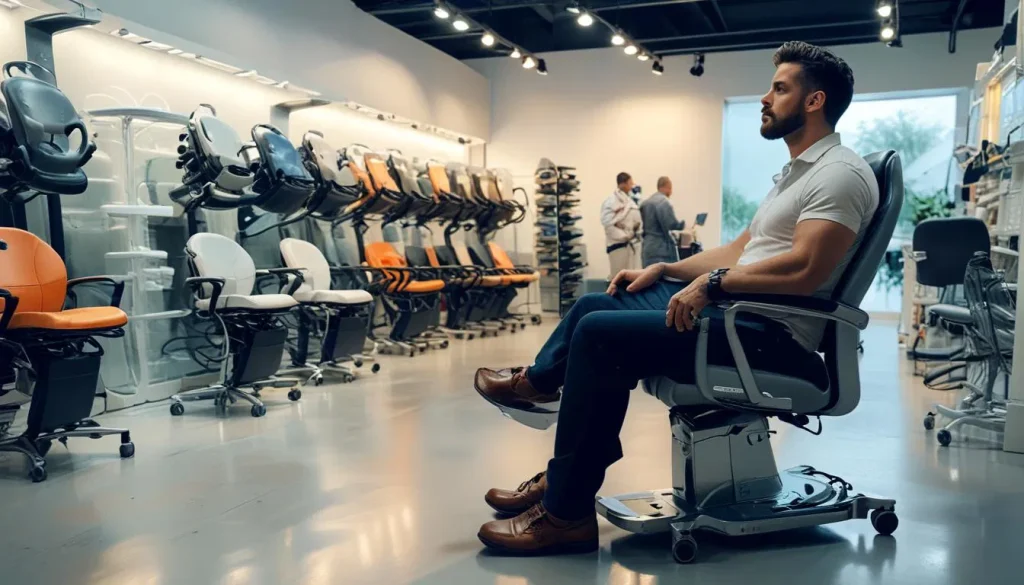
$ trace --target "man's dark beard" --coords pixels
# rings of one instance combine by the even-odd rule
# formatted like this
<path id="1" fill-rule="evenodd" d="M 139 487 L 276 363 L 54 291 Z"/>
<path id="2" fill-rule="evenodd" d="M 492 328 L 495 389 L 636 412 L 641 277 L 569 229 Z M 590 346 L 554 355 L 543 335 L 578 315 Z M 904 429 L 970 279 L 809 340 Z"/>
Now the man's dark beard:
<path id="1" fill-rule="evenodd" d="M 769 121 L 767 126 L 762 125 L 760 131 L 761 135 L 768 140 L 774 140 L 782 138 L 798 130 L 804 126 L 806 122 L 804 112 L 799 111 L 788 117 L 779 119 L 769 114 Z"/>

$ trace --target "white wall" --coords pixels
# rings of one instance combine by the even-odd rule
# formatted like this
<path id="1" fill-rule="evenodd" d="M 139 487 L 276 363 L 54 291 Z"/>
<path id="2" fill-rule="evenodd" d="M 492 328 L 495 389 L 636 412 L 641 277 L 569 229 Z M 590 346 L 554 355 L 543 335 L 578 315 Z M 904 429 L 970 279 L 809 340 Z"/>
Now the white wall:
<path id="1" fill-rule="evenodd" d="M 517 175 L 529 174 L 541 156 L 553 159 L 557 164 L 576 166 L 583 187 L 582 224 L 590 258 L 587 278 L 603 278 L 608 269 L 599 217 L 600 202 L 614 190 L 614 176 L 622 170 L 631 173 L 647 194 L 653 191 L 658 175 L 673 177 L 677 215 L 690 223 L 698 212 L 709 211 L 706 227 L 699 233 L 706 246 L 718 244 L 720 229 L 723 106 L 728 97 L 763 95 L 773 73 L 771 50 L 707 55 L 705 75 L 697 79 L 688 73 L 693 57 L 672 57 L 665 60 L 666 74 L 658 78 L 650 73 L 650 66 L 624 56 L 618 48 L 544 55 L 551 73 L 545 77 L 524 71 L 508 57 L 469 62 L 491 80 L 491 139 L 487 147 L 487 166 L 508 167 Z M 976 62 L 989 61 L 997 30 L 960 32 L 957 54 L 947 54 L 947 34 L 905 37 L 903 49 L 891 49 L 879 43 L 834 48 L 854 69 L 858 94 L 972 86 Z M 532 226 L 521 226 L 520 241 L 530 241 Z"/>
<path id="2" fill-rule="evenodd" d="M 89 0 L 92 5 L 124 20 L 132 32 L 244 68 L 253 68 L 270 77 L 321 91 L 327 99 L 352 101 L 401 116 L 486 140 L 489 134 L 488 81 L 462 63 L 367 14 L 347 0 Z M 48 0 L 66 11 L 73 6 L 65 0 Z"/>

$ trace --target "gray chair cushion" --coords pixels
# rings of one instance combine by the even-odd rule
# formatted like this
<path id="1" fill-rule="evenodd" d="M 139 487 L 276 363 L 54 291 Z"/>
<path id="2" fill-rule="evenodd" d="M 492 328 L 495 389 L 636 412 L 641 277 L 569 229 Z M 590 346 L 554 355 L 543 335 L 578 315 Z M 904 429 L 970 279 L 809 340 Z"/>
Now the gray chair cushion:
<path id="1" fill-rule="evenodd" d="M 943 320 L 962 325 L 969 325 L 973 323 L 973 319 L 970 311 L 967 307 L 963 307 L 955 305 L 945 304 L 937 304 L 928 308 L 928 312 Z"/>

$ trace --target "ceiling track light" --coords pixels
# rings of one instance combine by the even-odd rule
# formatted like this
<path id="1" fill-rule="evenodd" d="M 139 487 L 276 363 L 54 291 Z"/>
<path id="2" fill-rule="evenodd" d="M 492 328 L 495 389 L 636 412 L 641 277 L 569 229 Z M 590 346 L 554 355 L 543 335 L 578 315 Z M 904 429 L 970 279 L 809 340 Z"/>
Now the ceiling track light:
<path id="1" fill-rule="evenodd" d="M 535 59 L 531 56 L 528 55 L 523 57 L 522 62 L 522 67 L 525 69 L 533 69 L 537 64 Z"/>
<path id="2" fill-rule="evenodd" d="M 542 58 L 538 59 L 537 66 L 537 72 L 541 75 L 547 75 L 548 73 L 545 60 Z"/>
<path id="3" fill-rule="evenodd" d="M 625 40 L 624 36 L 620 33 L 616 32 L 611 38 L 612 45 L 617 46 L 621 46 L 625 44 Z"/>
<path id="4" fill-rule="evenodd" d="M 453 20 L 452 24 L 455 29 L 460 32 L 466 32 L 470 27 L 469 23 L 460 16 L 458 16 Z"/>
<path id="5" fill-rule="evenodd" d="M 660 61 L 655 61 L 652 66 L 652 73 L 657 76 L 661 76 L 664 72 L 664 68 Z"/>
<path id="6" fill-rule="evenodd" d="M 690 70 L 691 75 L 698 77 L 703 76 L 705 69 L 704 65 L 705 61 L 705 55 L 702 53 L 694 53 L 694 64 Z"/>
<path id="7" fill-rule="evenodd" d="M 878 0 L 876 7 L 876 13 L 882 18 L 889 18 L 893 14 L 895 1 L 893 0 Z"/>
<path id="8" fill-rule="evenodd" d="M 512 51 L 509 56 L 514 59 L 518 59 L 521 58 L 522 54 L 520 50 L 519 49 L 514 47 Z"/>
<path id="9" fill-rule="evenodd" d="M 435 8 L 433 12 L 436 18 L 444 20 L 449 18 L 451 14 L 449 10 L 442 4 L 438 3 Z"/>
<path id="10" fill-rule="evenodd" d="M 485 32 L 481 38 L 481 41 L 484 46 L 490 47 L 495 44 L 495 38 L 493 34 L 489 32 Z"/>
<path id="11" fill-rule="evenodd" d="M 880 32 L 880 38 L 884 41 L 891 41 L 897 36 L 895 24 L 890 20 L 884 23 Z"/>
<path id="12" fill-rule="evenodd" d="M 625 46 L 624 51 L 626 55 L 632 56 L 638 53 L 639 49 L 632 43 L 630 43 Z"/>
<path id="13" fill-rule="evenodd" d="M 566 8 L 567 12 L 577 15 L 579 15 L 582 11 L 578 2 L 574 1 L 568 4 Z"/>
<path id="14" fill-rule="evenodd" d="M 637 55 L 638 60 L 642 62 L 646 62 L 650 59 L 650 55 L 645 52 L 641 52 L 641 53 Z"/>
<path id="15" fill-rule="evenodd" d="M 586 12 L 582 12 L 577 19 L 577 24 L 583 27 L 587 27 L 591 26 L 594 22 L 594 17 L 590 13 Z"/>

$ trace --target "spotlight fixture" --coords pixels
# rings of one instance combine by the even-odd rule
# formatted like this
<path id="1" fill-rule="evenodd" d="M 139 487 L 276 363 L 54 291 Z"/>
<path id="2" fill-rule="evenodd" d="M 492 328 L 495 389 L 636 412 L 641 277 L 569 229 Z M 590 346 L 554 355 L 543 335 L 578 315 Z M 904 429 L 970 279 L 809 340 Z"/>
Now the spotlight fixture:
<path id="1" fill-rule="evenodd" d="M 578 24 L 583 27 L 589 27 L 594 23 L 594 19 L 592 15 L 586 12 L 582 12 L 577 19 Z"/>
<path id="2" fill-rule="evenodd" d="M 514 59 L 520 59 L 522 55 L 519 49 L 517 48 L 513 48 L 513 49 L 509 56 Z"/>
<path id="3" fill-rule="evenodd" d="M 625 39 L 621 33 L 617 32 L 611 37 L 611 44 L 615 46 L 620 46 L 625 44 Z"/>
<path id="4" fill-rule="evenodd" d="M 891 48 L 902 48 L 903 46 L 901 38 L 897 37 L 887 43 L 887 46 Z"/>
<path id="5" fill-rule="evenodd" d="M 896 34 L 895 28 L 893 27 L 892 23 L 887 22 L 881 30 L 880 35 L 882 40 L 889 41 L 895 38 Z"/>
<path id="6" fill-rule="evenodd" d="M 567 6 L 565 10 L 573 14 L 579 15 L 581 13 L 581 9 L 577 1 L 572 1 Z"/>
<path id="7" fill-rule="evenodd" d="M 637 54 L 638 50 L 638 49 L 634 44 L 630 43 L 624 49 L 625 54 L 631 56 Z"/>
<path id="8" fill-rule="evenodd" d="M 442 4 L 438 4 L 433 11 L 435 16 L 440 19 L 447 19 L 450 17 L 450 13 Z"/>
<path id="9" fill-rule="evenodd" d="M 541 58 L 537 63 L 537 70 L 540 75 L 547 75 L 548 73 L 545 60 Z"/>
<path id="10" fill-rule="evenodd" d="M 523 69 L 530 69 L 534 68 L 537 64 L 533 57 L 528 55 L 523 57 L 522 64 Z"/>
<path id="11" fill-rule="evenodd" d="M 650 59 L 650 55 L 644 52 L 637 55 L 638 60 L 642 62 L 645 62 Z"/>
<path id="12" fill-rule="evenodd" d="M 660 61 L 655 61 L 652 66 L 652 73 L 657 76 L 661 76 L 664 72 L 664 68 Z"/>
<path id="13" fill-rule="evenodd" d="M 484 46 L 490 47 L 495 44 L 495 38 L 493 34 L 489 32 L 487 32 L 481 37 L 481 41 Z"/>
<path id="14" fill-rule="evenodd" d="M 888 18 L 892 15 L 893 11 L 893 0 L 879 0 L 876 7 L 876 11 L 879 16 L 883 18 Z"/>
<path id="15" fill-rule="evenodd" d="M 690 70 L 691 75 L 698 77 L 702 76 L 704 72 L 704 68 L 705 56 L 703 53 L 695 53 L 694 56 L 694 64 Z"/>
<path id="16" fill-rule="evenodd" d="M 470 25 L 466 21 L 460 17 L 457 17 L 452 23 L 454 28 L 458 31 L 463 32 L 469 29 Z"/>

